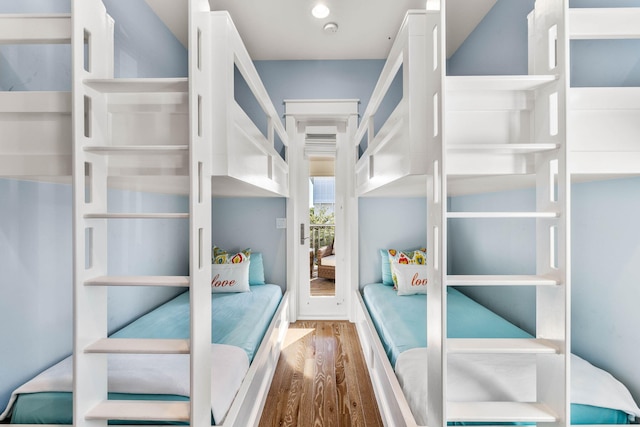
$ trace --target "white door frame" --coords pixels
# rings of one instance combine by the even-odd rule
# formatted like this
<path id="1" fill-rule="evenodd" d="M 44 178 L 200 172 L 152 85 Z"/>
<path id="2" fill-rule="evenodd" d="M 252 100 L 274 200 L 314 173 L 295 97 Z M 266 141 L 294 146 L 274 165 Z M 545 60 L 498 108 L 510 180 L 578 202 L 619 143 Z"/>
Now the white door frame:
<path id="1" fill-rule="evenodd" d="M 358 272 L 357 245 L 358 241 L 357 220 L 357 200 L 355 196 L 355 180 L 354 167 L 356 159 L 356 146 L 354 137 L 357 127 L 358 100 L 285 100 L 286 125 L 290 143 L 288 152 L 290 191 L 290 196 L 287 202 L 287 253 L 289 254 L 287 266 L 287 282 L 290 293 L 291 317 L 293 321 L 297 319 L 354 319 L 354 314 L 352 293 L 358 286 Z M 308 194 L 308 161 L 304 161 L 306 133 L 311 130 L 323 129 L 336 133 L 335 153 L 336 157 L 336 208 L 335 212 L 336 224 L 336 297 L 308 297 L 309 272 L 308 241 L 302 244 L 300 224 L 304 224 L 305 237 L 309 235 Z M 300 248 L 306 248 L 305 254 Z M 306 283 L 306 289 L 301 285 Z"/>

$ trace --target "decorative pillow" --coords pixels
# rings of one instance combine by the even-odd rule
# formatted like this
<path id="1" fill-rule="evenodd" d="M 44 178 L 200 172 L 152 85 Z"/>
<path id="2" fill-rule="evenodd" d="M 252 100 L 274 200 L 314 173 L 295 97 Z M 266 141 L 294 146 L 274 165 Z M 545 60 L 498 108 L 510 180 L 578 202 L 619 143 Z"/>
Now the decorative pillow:
<path id="1" fill-rule="evenodd" d="M 216 246 L 214 246 L 212 252 L 212 264 L 241 263 L 250 260 L 251 252 L 250 248 L 245 249 L 237 253 L 233 254 L 227 251 Z"/>
<path id="2" fill-rule="evenodd" d="M 248 280 L 250 285 L 263 285 L 266 283 L 265 281 L 263 259 L 262 254 L 258 252 L 254 252 L 250 254 L 249 276 Z"/>
<path id="3" fill-rule="evenodd" d="M 388 251 L 390 264 L 396 263 L 399 264 L 409 264 L 426 265 L 426 250 L 421 249 L 410 251 L 398 251 L 391 249 Z M 391 270 L 394 287 L 397 288 L 398 284 L 397 278 L 395 276 L 393 268 Z"/>
<path id="4" fill-rule="evenodd" d="M 212 272 L 211 289 L 212 293 L 235 292 L 247 292 L 250 290 L 249 285 L 249 261 L 243 261 L 245 262 L 218 264 L 212 264 Z"/>
<path id="5" fill-rule="evenodd" d="M 397 279 L 397 294 L 400 296 L 418 294 L 427 294 L 427 266 L 423 264 L 409 264 L 393 263 L 391 267 L 394 272 Z"/>
<path id="6" fill-rule="evenodd" d="M 414 250 L 404 250 L 400 251 L 395 249 L 380 249 L 382 278 L 382 283 L 389 286 L 396 286 L 391 269 L 390 262 L 399 262 L 400 254 L 405 254 L 402 258 L 404 264 L 404 258 L 411 260 L 415 259 L 422 262 L 413 262 L 419 264 L 426 264 L 426 247 Z M 419 255 L 416 259 L 416 253 L 411 256 L 406 255 L 415 252 L 421 252 L 422 259 Z"/>

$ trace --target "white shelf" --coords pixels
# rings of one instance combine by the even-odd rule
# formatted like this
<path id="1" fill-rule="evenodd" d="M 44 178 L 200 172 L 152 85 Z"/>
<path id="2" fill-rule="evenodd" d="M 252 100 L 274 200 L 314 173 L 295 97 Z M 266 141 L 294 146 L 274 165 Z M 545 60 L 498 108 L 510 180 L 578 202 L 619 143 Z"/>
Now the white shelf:
<path id="1" fill-rule="evenodd" d="M 8 14 L 4 15 L 0 15 L 0 44 L 70 44 L 71 40 L 71 14 Z"/>
<path id="2" fill-rule="evenodd" d="M 585 39 L 636 39 L 640 38 L 640 8 L 569 8 L 569 37 L 574 40 Z"/>
<path id="3" fill-rule="evenodd" d="M 190 419 L 190 403 L 186 401 L 127 401 L 110 400 L 103 401 L 86 413 L 85 418 L 88 420 L 115 420 L 138 421 L 175 421 L 188 422 Z"/>
<path id="4" fill-rule="evenodd" d="M 485 422 L 489 423 L 498 422 L 556 422 L 556 416 L 546 405 L 538 403 L 514 402 L 447 402 L 447 408 L 448 414 L 447 421 L 456 422 Z"/>
<path id="5" fill-rule="evenodd" d="M 458 354 L 557 354 L 559 349 L 548 340 L 536 339 L 532 338 L 508 339 L 504 338 L 496 339 L 489 339 L 476 338 L 472 339 L 447 339 L 448 352 Z"/>
<path id="6" fill-rule="evenodd" d="M 190 287 L 190 278 L 187 276 L 101 276 L 84 281 L 86 286 L 149 286 L 172 287 Z"/>
<path id="7" fill-rule="evenodd" d="M 559 217 L 557 212 L 447 212 L 447 218 L 458 219 L 490 218 L 517 219 L 521 218 L 525 219 L 529 218 L 534 219 L 555 218 Z"/>
<path id="8" fill-rule="evenodd" d="M 449 275 L 447 278 L 447 285 L 450 286 L 555 286 L 559 284 L 558 280 L 543 276 L 529 275 Z"/>
<path id="9" fill-rule="evenodd" d="M 86 219 L 189 219 L 189 213 L 94 213 L 92 214 L 85 214 L 84 217 Z"/>
<path id="10" fill-rule="evenodd" d="M 534 90 L 554 81 L 557 80 L 557 76 L 553 75 L 506 75 L 502 76 L 450 76 L 446 77 L 446 91 L 525 91 Z"/>
<path id="11" fill-rule="evenodd" d="M 450 144 L 446 146 L 447 150 L 458 152 L 462 151 L 467 152 L 479 152 L 493 154 L 521 154 L 536 153 L 554 150 L 559 148 L 559 144 L 545 143 L 501 144 L 486 144 Z"/>
<path id="12" fill-rule="evenodd" d="M 118 78 L 116 79 L 89 79 L 84 81 L 85 85 L 101 93 L 188 93 L 188 78 Z"/>
<path id="13" fill-rule="evenodd" d="M 105 338 L 97 341 L 84 349 L 84 353 L 117 354 L 189 354 L 190 350 L 189 339 L 156 339 L 114 338 Z"/>
<path id="14" fill-rule="evenodd" d="M 151 155 L 155 154 L 159 155 L 175 153 L 187 153 L 189 148 L 188 145 L 158 145 L 156 146 L 92 146 L 84 147 L 84 150 L 91 153 L 113 155 L 132 155 L 136 154 Z"/>

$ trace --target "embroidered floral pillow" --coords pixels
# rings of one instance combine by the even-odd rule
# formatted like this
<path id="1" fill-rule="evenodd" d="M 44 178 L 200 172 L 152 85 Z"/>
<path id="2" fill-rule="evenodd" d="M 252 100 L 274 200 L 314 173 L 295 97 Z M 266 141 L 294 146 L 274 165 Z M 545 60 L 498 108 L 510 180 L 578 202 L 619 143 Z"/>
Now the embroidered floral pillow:
<path id="1" fill-rule="evenodd" d="M 249 261 L 251 253 L 251 249 L 247 248 L 237 253 L 230 253 L 227 251 L 216 246 L 214 246 L 212 252 L 212 264 L 234 264 Z"/>
<path id="2" fill-rule="evenodd" d="M 427 294 L 427 266 L 423 264 L 397 264 L 392 264 L 392 269 L 395 270 L 395 276 L 398 282 L 397 288 L 398 296 L 418 294 Z"/>
<path id="3" fill-rule="evenodd" d="M 425 247 L 420 249 L 411 251 L 401 251 L 393 249 L 389 249 L 388 252 L 389 261 L 391 268 L 391 272 L 392 280 L 394 285 L 394 289 L 397 289 L 398 283 L 396 275 L 393 268 L 394 264 L 403 264 L 407 265 L 409 264 L 426 265 L 426 251 Z"/>

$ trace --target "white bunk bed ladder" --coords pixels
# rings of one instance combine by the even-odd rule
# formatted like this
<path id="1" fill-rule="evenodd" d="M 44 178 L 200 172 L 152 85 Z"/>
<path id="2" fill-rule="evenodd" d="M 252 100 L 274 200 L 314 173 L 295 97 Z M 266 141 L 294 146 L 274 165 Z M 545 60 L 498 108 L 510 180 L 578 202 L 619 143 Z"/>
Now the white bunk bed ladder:
<path id="1" fill-rule="evenodd" d="M 210 190 L 206 179 L 210 157 L 189 148 L 198 145 L 200 128 L 190 134 L 189 111 L 189 96 L 192 91 L 201 93 L 203 88 L 189 87 L 189 79 L 113 79 L 113 22 L 100 0 L 73 0 L 72 4 L 73 124 L 74 310 L 74 426 L 106 426 L 108 420 L 183 421 L 198 426 L 210 425 L 211 416 L 210 393 L 210 375 L 196 375 L 195 372 L 210 372 L 210 304 L 209 291 L 210 263 L 206 256 L 210 239 Z M 190 219 L 191 245 L 190 277 L 162 276 L 110 276 L 107 267 L 109 222 L 124 220 L 154 221 Z M 107 289 L 112 286 L 168 286 L 189 288 L 191 293 L 191 339 L 113 339 L 107 337 Z M 119 401 L 107 399 L 107 357 L 115 353 L 146 354 L 191 354 L 191 401 Z M 108 179 L 117 176 L 125 176 L 131 172 L 152 177 L 163 174 L 191 176 L 190 212 L 111 212 L 107 200 Z"/>
<path id="2" fill-rule="evenodd" d="M 508 219 L 532 219 L 536 221 L 537 270 L 535 275 L 503 275 L 447 276 L 447 286 L 534 286 L 536 290 L 536 337 L 532 339 L 447 339 L 445 353 L 502 353 L 535 355 L 537 362 L 536 402 L 447 402 L 443 419 L 434 420 L 438 426 L 448 422 L 531 422 L 549 425 L 569 425 L 569 340 L 570 318 L 569 269 L 569 181 L 567 175 L 566 145 L 567 39 L 565 35 L 567 2 L 563 0 L 535 0 L 535 55 L 530 76 L 479 77 L 447 77 L 447 120 L 455 119 L 455 130 L 447 133 L 447 149 L 451 160 L 447 173 L 454 176 L 501 174 L 534 174 L 536 178 L 536 210 L 532 212 L 447 212 L 447 219 L 463 220 L 479 218 Z M 502 139 L 493 129 L 509 129 L 512 140 Z M 504 114 L 503 107 L 508 104 L 512 113 Z M 430 347 L 433 329 L 430 320 L 429 329 Z M 502 120 L 502 126 L 495 125 Z"/>

